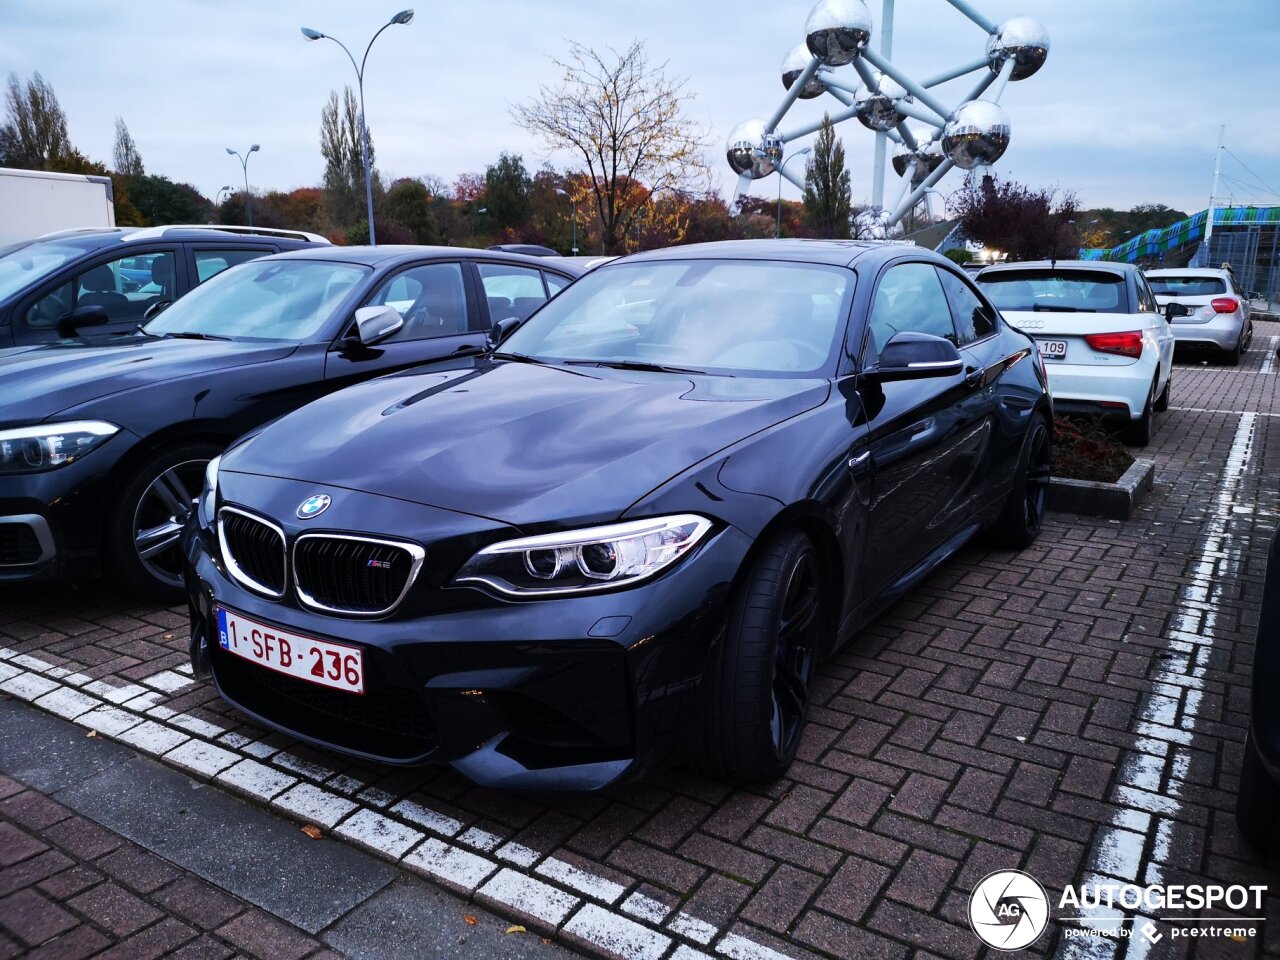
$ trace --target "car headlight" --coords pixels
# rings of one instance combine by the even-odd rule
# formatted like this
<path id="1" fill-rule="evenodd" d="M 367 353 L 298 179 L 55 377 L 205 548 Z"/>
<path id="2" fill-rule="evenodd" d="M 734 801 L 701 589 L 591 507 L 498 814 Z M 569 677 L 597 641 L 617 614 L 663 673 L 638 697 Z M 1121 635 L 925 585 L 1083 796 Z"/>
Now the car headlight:
<path id="1" fill-rule="evenodd" d="M 213 526 L 216 513 L 216 504 L 218 485 L 218 473 L 222 457 L 220 453 L 208 462 L 205 473 L 203 486 L 199 501 L 199 520 L 202 527 L 209 528 Z"/>
<path id="2" fill-rule="evenodd" d="M 0 430 L 0 475 L 25 474 L 53 469 L 72 463 L 103 444 L 121 429 L 116 425 L 100 421 L 75 421 Z"/>
<path id="3" fill-rule="evenodd" d="M 528 597 L 591 592 L 635 583 L 662 571 L 691 550 L 713 526 L 705 517 L 687 514 L 628 522 L 500 542 L 480 550 L 463 566 L 453 581 L 455 585 L 482 585 L 509 596 Z"/>

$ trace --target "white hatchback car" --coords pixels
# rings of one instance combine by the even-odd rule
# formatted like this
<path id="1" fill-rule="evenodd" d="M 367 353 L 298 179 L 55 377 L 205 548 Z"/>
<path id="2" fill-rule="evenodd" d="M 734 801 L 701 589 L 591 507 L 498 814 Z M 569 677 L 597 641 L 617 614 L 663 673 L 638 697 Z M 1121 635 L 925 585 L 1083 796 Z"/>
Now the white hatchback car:
<path id="1" fill-rule="evenodd" d="M 1170 399 L 1174 336 L 1141 272 L 1133 264 L 1060 260 L 1010 263 L 987 268 L 979 273 L 976 280 L 1007 321 L 1035 339 L 1047 368 L 1055 411 L 1098 416 L 1123 423 L 1125 442 L 1144 447 L 1151 438 L 1154 412 L 1166 410 Z"/>
<path id="2" fill-rule="evenodd" d="M 1177 345 L 1195 348 L 1212 348 L 1222 353 L 1229 364 L 1236 367 L 1252 341 L 1252 325 L 1249 301 L 1237 288 L 1232 274 L 1224 269 L 1187 269 L 1149 269 L 1145 274 L 1162 311 L 1166 311 Z M 1170 317 L 1168 311 L 1169 305 L 1176 305 Z"/>

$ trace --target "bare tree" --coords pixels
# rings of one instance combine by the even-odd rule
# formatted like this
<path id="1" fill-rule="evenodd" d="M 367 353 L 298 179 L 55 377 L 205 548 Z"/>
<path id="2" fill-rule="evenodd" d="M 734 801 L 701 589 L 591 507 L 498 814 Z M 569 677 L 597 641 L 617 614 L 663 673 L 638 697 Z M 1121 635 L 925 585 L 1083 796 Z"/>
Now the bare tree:
<path id="1" fill-rule="evenodd" d="M 141 157 L 124 121 L 121 117 L 117 116 L 115 120 L 116 133 L 113 154 L 115 172 L 127 176 L 141 176 L 145 172 Z"/>
<path id="2" fill-rule="evenodd" d="M 360 118 L 358 101 L 352 87 L 346 86 L 341 101 L 336 91 L 332 91 L 323 110 L 320 137 L 322 154 L 326 162 L 323 181 L 325 215 L 333 227 L 349 228 L 365 218 L 364 177 L 360 133 Z M 373 174 L 375 198 L 382 193 L 376 167 Z M 371 132 L 369 132 L 369 153 L 371 168 L 374 163 L 374 151 Z"/>
<path id="3" fill-rule="evenodd" d="M 70 151 L 66 117 L 52 88 L 37 71 L 24 84 L 15 73 L 10 73 L 5 96 L 7 117 L 4 126 L 0 128 L 0 165 L 32 169 L 49 169 L 54 161 Z"/>
<path id="4" fill-rule="evenodd" d="M 685 186 L 704 168 L 705 134 L 682 114 L 693 94 L 687 91 L 684 80 L 666 77 L 664 64 L 655 66 L 649 63 L 642 41 L 635 41 L 621 53 L 609 48 L 607 57 L 588 47 L 572 41 L 565 61 L 552 59 L 565 72 L 558 86 L 543 85 L 535 99 L 512 110 L 516 123 L 539 136 L 550 149 L 567 149 L 581 156 L 587 167 L 589 189 L 601 227 L 602 242 L 606 252 L 616 252 L 647 202 Z"/>

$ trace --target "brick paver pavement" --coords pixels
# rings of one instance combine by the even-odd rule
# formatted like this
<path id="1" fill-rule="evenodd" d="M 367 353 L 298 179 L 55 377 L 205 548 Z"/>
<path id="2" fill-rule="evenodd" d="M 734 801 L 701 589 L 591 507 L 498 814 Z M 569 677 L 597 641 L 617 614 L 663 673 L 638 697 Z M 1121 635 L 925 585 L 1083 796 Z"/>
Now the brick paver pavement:
<path id="1" fill-rule="evenodd" d="M 224 960 L 235 955 L 263 960 L 318 960 L 342 957 L 308 934 L 211 885 L 18 782 L 0 774 L 0 958 L 19 957 L 67 960 L 93 956 L 134 960 L 163 956 L 186 960 Z"/>
<path id="2" fill-rule="evenodd" d="M 766 790 L 737 790 L 682 768 L 596 795 L 552 797 L 482 791 L 448 769 L 400 771 L 353 763 L 256 728 L 182 673 L 186 623 L 181 611 L 134 606 L 100 587 L 0 593 L 0 645 L 60 666 L 85 690 L 120 700 L 127 711 L 150 711 L 157 728 L 185 730 L 342 799 L 335 818 L 366 805 L 453 841 L 429 840 L 404 863 L 449 863 L 435 875 L 500 907 L 515 903 L 488 874 L 539 877 L 545 925 L 589 947 L 592 898 L 665 932 L 632 949 L 633 956 L 767 956 L 766 947 L 792 957 L 979 957 L 986 952 L 968 926 L 967 899 L 976 882 L 994 869 L 1021 867 L 1042 881 L 1055 907 L 1063 886 L 1098 877 L 1127 881 L 1271 884 L 1259 933 L 1242 941 L 1175 937 L 1167 923 L 1157 944 L 1068 940 L 1071 923 L 1055 922 L 1030 950 L 1046 956 L 1280 957 L 1280 866 L 1242 845 L 1233 820 L 1263 566 L 1277 511 L 1280 464 L 1280 324 L 1258 323 L 1254 348 L 1239 369 L 1179 360 L 1171 412 L 1161 415 L 1149 455 L 1157 464 L 1155 488 L 1134 519 L 1124 523 L 1054 514 L 1037 544 L 1019 554 L 972 545 L 888 612 L 820 672 L 809 731 L 789 776 Z M 549 883 L 575 905 L 557 908 Z"/>

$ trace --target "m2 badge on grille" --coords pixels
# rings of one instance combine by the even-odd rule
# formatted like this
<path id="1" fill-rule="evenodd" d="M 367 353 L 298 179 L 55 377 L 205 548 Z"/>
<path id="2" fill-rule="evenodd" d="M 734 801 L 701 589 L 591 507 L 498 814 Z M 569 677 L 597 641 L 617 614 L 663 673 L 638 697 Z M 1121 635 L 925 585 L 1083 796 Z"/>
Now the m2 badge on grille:
<path id="1" fill-rule="evenodd" d="M 266 668 L 302 680 L 355 694 L 364 694 L 362 649 L 301 635 L 255 621 L 219 605 L 216 609 L 219 645 L 223 650 Z"/>

